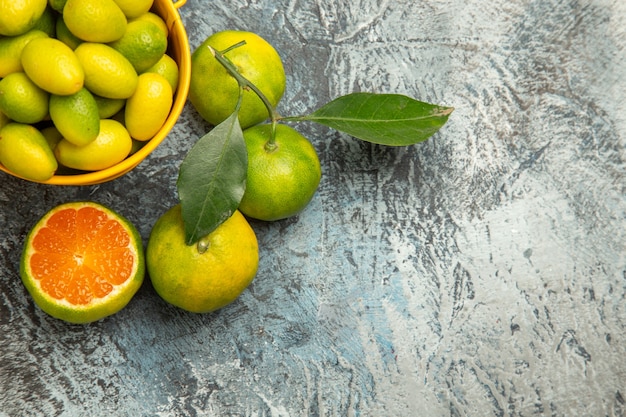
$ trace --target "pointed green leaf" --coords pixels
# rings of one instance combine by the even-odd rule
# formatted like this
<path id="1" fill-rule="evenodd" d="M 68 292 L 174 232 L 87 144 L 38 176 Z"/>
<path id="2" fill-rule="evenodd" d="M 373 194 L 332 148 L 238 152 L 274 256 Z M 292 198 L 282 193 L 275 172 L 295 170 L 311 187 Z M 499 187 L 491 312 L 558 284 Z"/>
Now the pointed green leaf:
<path id="1" fill-rule="evenodd" d="M 237 208 L 245 190 L 247 163 L 247 152 L 241 127 L 236 112 L 227 119 L 215 127 L 207 134 L 198 140 L 196 144 L 190 149 L 182 163 L 179 172 L 177 187 L 182 210 L 186 243 L 190 245 L 195 243 L 201 238 L 214 230 L 232 215 Z"/>
<path id="2" fill-rule="evenodd" d="M 300 121 L 312 121 L 338 130 L 360 139 L 374 143 L 392 146 L 402 146 L 411 145 L 426 140 L 440 129 L 446 122 L 454 109 L 418 101 L 404 95 L 394 94 L 354 93 L 337 98 L 309 115 L 298 117 L 288 117 L 283 120 Z"/>

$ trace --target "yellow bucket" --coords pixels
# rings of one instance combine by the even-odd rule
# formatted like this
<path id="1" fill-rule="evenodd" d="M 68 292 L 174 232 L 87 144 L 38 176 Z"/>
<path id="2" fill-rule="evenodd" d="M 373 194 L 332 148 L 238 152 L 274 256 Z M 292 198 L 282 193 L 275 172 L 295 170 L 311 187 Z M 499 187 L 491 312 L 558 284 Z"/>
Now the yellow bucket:
<path id="1" fill-rule="evenodd" d="M 93 185 L 113 180 L 129 172 L 145 159 L 167 136 L 177 121 L 185 105 L 187 99 L 190 81 L 191 63 L 189 44 L 186 31 L 177 10 L 185 4 L 187 0 L 179 0 L 175 2 L 168 0 L 154 0 L 153 11 L 165 21 L 169 29 L 168 52 L 177 63 L 179 68 L 179 77 L 177 89 L 175 94 L 172 108 L 168 117 L 159 132 L 140 149 L 121 162 L 111 167 L 98 171 L 82 173 L 71 175 L 55 175 L 47 181 L 43 181 L 44 184 L 63 185 Z M 0 170 L 17 177 L 18 176 L 0 165 Z"/>

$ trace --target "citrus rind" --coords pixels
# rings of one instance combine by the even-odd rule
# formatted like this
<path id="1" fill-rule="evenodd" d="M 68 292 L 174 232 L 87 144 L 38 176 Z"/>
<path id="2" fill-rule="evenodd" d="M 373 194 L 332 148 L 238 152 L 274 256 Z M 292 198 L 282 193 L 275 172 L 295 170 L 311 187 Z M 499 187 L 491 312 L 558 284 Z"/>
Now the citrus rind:
<path id="1" fill-rule="evenodd" d="M 111 209 L 98 203 L 85 201 L 65 203 L 54 208 L 44 215 L 35 225 L 27 235 L 20 263 L 20 274 L 23 283 L 36 304 L 46 313 L 55 318 L 74 324 L 84 324 L 100 320 L 118 312 L 126 306 L 141 286 L 145 275 L 145 258 L 141 236 L 131 222 Z M 61 210 L 72 208 L 77 210 L 84 207 L 93 207 L 105 213 L 109 218 L 117 221 L 129 235 L 129 247 L 136 258 L 133 267 L 128 279 L 123 283 L 114 287 L 112 291 L 103 298 L 95 299 L 87 305 L 75 305 L 65 300 L 56 299 L 44 292 L 40 285 L 40 280 L 34 277 L 28 261 L 36 251 L 32 244 L 33 238 L 40 229 L 44 227 L 52 216 Z"/>
<path id="2" fill-rule="evenodd" d="M 146 249 L 146 258 L 147 270 L 153 287 L 159 296 L 168 303 L 184 310 L 195 313 L 207 313 L 220 309 L 233 302 L 250 285 L 256 274 L 259 260 L 258 243 L 254 232 L 243 215 L 237 209 L 231 217 L 202 239 L 207 250 L 201 253 L 197 244 L 186 245 L 180 203 L 162 215 L 153 226 Z"/>

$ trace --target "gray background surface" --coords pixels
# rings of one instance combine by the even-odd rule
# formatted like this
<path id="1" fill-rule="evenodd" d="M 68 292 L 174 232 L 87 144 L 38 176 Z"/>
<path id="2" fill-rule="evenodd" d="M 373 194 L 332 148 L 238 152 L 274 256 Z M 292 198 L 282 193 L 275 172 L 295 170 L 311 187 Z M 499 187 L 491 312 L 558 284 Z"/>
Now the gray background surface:
<path id="1" fill-rule="evenodd" d="M 146 241 L 152 225 L 177 199 L 175 185 L 178 167 L 188 148 L 209 129 L 189 105 L 166 141 L 141 165 L 123 178 L 94 187 L 56 187 L 33 184 L 4 175 L 0 178 L 0 416 L 195 416 L 622 416 L 626 414 L 626 2 L 619 0 L 342 0 L 210 1 L 190 0 L 181 10 L 193 51 L 210 33 L 227 28 L 257 31 L 274 45 L 284 59 L 288 81 L 280 111 L 287 116 L 311 111 L 334 97 L 356 91 L 393 92 L 456 108 L 447 125 L 429 141 L 412 147 L 390 148 L 368 144 L 311 123 L 296 126 L 318 149 L 324 174 L 318 194 L 305 211 L 293 219 L 272 223 L 252 222 L 260 243 L 261 264 L 255 281 L 236 302 L 214 314 L 194 316 L 161 302 L 148 280 L 125 310 L 110 318 L 87 326 L 67 325 L 37 310 L 18 277 L 19 254 L 27 230 L 49 209 L 68 200 L 89 199 L 110 205 L 133 221 Z"/>

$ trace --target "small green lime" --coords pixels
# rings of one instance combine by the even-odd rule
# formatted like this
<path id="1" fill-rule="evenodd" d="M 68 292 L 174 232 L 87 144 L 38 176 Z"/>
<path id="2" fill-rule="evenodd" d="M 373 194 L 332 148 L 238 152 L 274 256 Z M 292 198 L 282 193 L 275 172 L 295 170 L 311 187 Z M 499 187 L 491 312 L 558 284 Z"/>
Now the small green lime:
<path id="1" fill-rule="evenodd" d="M 63 10 L 63 18 L 67 26 L 74 35 L 83 40 L 89 42 L 106 43 L 115 41 L 119 39 L 124 35 L 127 24 L 127 18 L 117 4 L 112 0 L 67 0 Z"/>
<path id="2" fill-rule="evenodd" d="M 23 48 L 33 39 L 48 37 L 46 33 L 39 30 L 32 30 L 21 35 L 13 37 L 8 37 L 0 38 L 0 78 L 4 77 L 14 72 L 22 72 L 23 68 L 21 62 L 21 56 Z"/>
<path id="3" fill-rule="evenodd" d="M 60 96 L 52 94 L 49 103 L 49 110 L 50 116 L 54 124 L 64 137 L 68 141 L 78 146 L 84 146 L 96 139 L 99 133 L 100 121 L 98 106 L 94 97 L 86 88 L 82 88 L 79 92 L 71 95 Z"/>
<path id="4" fill-rule="evenodd" d="M 109 44 L 111 47 L 119 52 L 129 60 L 139 75 L 140 74 L 158 62 L 161 57 L 165 54 L 168 42 L 167 38 L 157 25 L 151 22 L 142 20 L 135 20 L 128 23 L 127 28 L 123 36 L 118 40 Z"/>
<path id="5" fill-rule="evenodd" d="M 47 126 L 49 127 L 42 128 L 41 131 L 42 134 L 48 143 L 48 144 L 53 152 L 56 146 L 63 138 L 63 136 L 56 127 L 52 126 Z"/>
<path id="6" fill-rule="evenodd" d="M 56 38 L 63 42 L 73 50 L 79 45 L 84 42 L 84 41 L 77 37 L 70 31 L 62 17 L 59 17 L 56 22 Z"/>
<path id="7" fill-rule="evenodd" d="M 151 72 L 159 74 L 167 80 L 171 87 L 173 92 L 177 90 L 179 78 L 179 70 L 178 66 L 176 62 L 173 58 L 166 54 L 164 54 L 158 62 L 144 72 Z"/>
<path id="8" fill-rule="evenodd" d="M 105 119 L 110 118 L 120 111 L 124 106 L 126 102 L 126 99 L 115 99 L 98 96 L 94 94 L 94 100 L 95 98 L 98 107 L 100 119 Z"/>
<path id="9" fill-rule="evenodd" d="M 56 31 L 56 21 L 57 17 L 55 11 L 51 7 L 47 7 L 41 16 L 36 22 L 31 30 L 39 30 L 44 32 L 51 37 L 55 37 Z"/>
<path id="10" fill-rule="evenodd" d="M 53 176 L 58 166 L 57 162 L 43 134 L 37 129 L 31 125 L 12 122 L 3 127 L 0 131 L 0 162 L 10 171 L 20 177 L 34 181 L 45 181 Z"/>
<path id="11" fill-rule="evenodd" d="M 77 92 L 83 87 L 85 75 L 81 64 L 71 48 L 57 38 L 34 38 L 24 46 L 21 56 L 21 62 L 25 72 L 33 82 L 43 89 L 53 94 L 64 95 L 73 94 Z"/>
<path id="12" fill-rule="evenodd" d="M 36 123 L 43 120 L 48 114 L 48 106 L 49 94 L 34 83 L 30 79 L 24 72 L 16 72 L 8 75 L 0 81 L 0 110 L 7 116 L 14 121 L 21 123 Z"/>
<path id="13" fill-rule="evenodd" d="M 83 146 L 77 146 L 64 139 L 57 144 L 54 153 L 59 163 L 67 167 L 87 171 L 95 171 L 108 168 L 120 162 L 128 156 L 132 147 L 132 141 L 130 136 L 124 126 L 115 120 L 109 119 L 101 119 L 99 133 L 96 139 L 88 144 Z"/>
<path id="14" fill-rule="evenodd" d="M 92 93 L 102 97 L 118 99 L 125 99 L 131 96 L 134 92 L 137 86 L 138 80 L 138 75 L 130 61 L 119 52 L 108 45 L 100 43 L 83 42 L 74 51 L 85 72 L 85 85 Z"/>
<path id="15" fill-rule="evenodd" d="M 151 12 L 147 12 L 131 20 L 140 20 L 149 21 L 155 24 L 159 27 L 166 37 L 168 36 L 169 32 L 167 25 L 164 20 L 160 16 L 155 13 Z"/>
<path id="16" fill-rule="evenodd" d="M 62 13 L 67 0 L 48 0 L 48 2 L 51 8 L 56 11 L 60 13 Z"/>

